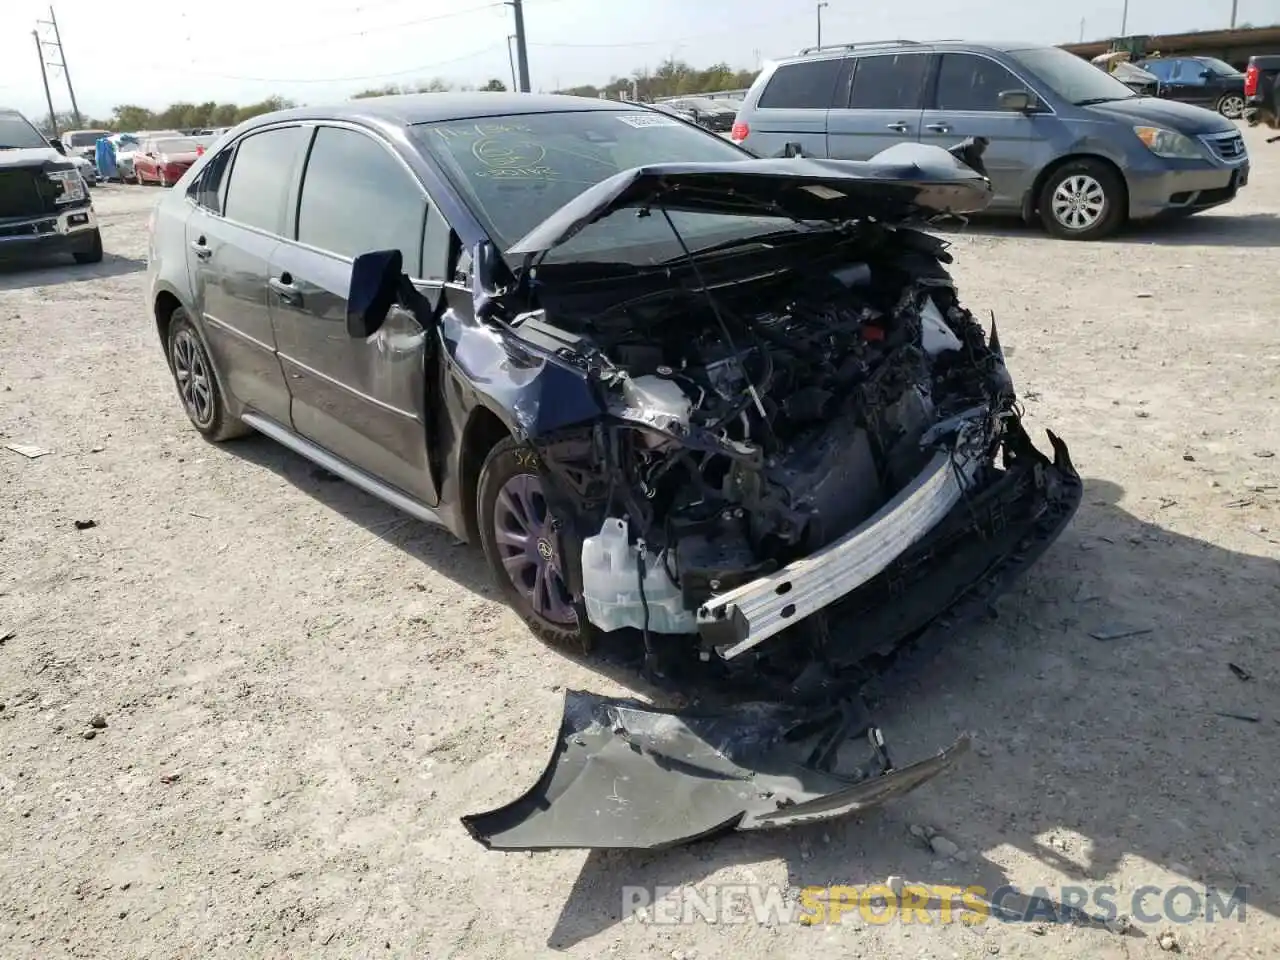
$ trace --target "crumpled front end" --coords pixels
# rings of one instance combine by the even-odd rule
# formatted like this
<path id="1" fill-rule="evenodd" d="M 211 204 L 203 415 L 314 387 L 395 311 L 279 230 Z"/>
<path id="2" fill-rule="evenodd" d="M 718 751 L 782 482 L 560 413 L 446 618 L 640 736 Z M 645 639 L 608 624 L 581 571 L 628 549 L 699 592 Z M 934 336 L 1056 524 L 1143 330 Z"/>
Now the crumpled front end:
<path id="1" fill-rule="evenodd" d="M 462 818 L 470 834 L 487 848 L 499 850 L 596 849 L 662 849 L 739 830 L 760 830 L 844 818 L 901 796 L 949 768 L 970 746 L 966 737 L 935 756 L 895 770 L 878 731 L 854 703 L 838 703 L 820 711 L 772 703 L 745 703 L 730 711 L 685 713 L 657 709 L 634 700 L 608 698 L 581 691 L 568 691 L 553 758 L 536 785 L 516 801 L 493 811 Z M 857 744 L 852 760 L 841 763 L 841 746 Z"/>

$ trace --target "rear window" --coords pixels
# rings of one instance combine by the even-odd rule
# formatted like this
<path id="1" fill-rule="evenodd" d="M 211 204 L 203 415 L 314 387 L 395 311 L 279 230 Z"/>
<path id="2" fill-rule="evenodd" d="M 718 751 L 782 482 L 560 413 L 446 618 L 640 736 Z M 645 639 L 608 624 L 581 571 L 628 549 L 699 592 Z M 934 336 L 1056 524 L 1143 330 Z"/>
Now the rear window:
<path id="1" fill-rule="evenodd" d="M 98 139 L 109 135 L 107 131 L 84 131 L 73 133 L 64 138 L 64 145 L 70 147 L 77 148 L 91 146 L 95 145 Z"/>
<path id="2" fill-rule="evenodd" d="M 858 58 L 855 69 L 849 103 L 850 108 L 888 110 L 920 108 L 929 57 L 924 54 L 886 54 Z"/>
<path id="3" fill-rule="evenodd" d="M 838 57 L 783 64 L 778 67 L 769 81 L 758 102 L 759 108 L 818 109 L 826 109 L 831 105 L 833 93 L 842 61 Z"/>
<path id="4" fill-rule="evenodd" d="M 190 153 L 196 152 L 198 142 L 194 139 L 184 138 L 182 139 L 167 139 L 156 141 L 155 145 L 157 152 L 165 154 Z"/>

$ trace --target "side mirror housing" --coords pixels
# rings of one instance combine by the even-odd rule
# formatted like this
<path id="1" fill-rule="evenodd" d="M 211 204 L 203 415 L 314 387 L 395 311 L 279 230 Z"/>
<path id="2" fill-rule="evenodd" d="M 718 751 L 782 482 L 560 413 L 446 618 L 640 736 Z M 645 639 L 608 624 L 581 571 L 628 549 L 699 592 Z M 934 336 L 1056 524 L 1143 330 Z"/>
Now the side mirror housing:
<path id="1" fill-rule="evenodd" d="M 403 271 L 403 258 L 400 250 L 385 250 L 362 254 L 353 262 L 347 302 L 347 331 L 350 337 L 364 339 L 376 332 L 383 324 L 397 296 Z"/>
<path id="2" fill-rule="evenodd" d="M 1035 98 L 1031 93 L 1025 90 L 1011 90 L 1001 92 L 998 99 L 1001 110 L 1015 112 L 1030 112 L 1035 106 Z"/>
<path id="3" fill-rule="evenodd" d="M 785 158 L 803 158 L 802 144 L 795 142 L 787 142 L 784 146 L 781 156 Z"/>
<path id="4" fill-rule="evenodd" d="M 60 154 L 66 156 L 66 150 L 64 145 L 60 139 L 56 137 L 48 139 L 49 145 Z"/>

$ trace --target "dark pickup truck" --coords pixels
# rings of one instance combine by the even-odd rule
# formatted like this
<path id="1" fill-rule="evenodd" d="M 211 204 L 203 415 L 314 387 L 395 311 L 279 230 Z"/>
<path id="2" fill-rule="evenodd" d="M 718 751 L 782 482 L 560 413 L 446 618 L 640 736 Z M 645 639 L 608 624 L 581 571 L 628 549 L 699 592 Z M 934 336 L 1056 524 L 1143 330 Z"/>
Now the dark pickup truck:
<path id="1" fill-rule="evenodd" d="M 0 259 L 17 259 L 44 253 L 69 253 L 80 263 L 96 263 L 103 259 L 102 241 L 86 183 L 73 160 L 67 157 L 60 141 L 47 139 L 19 112 L 0 108 Z"/>
<path id="2" fill-rule="evenodd" d="M 1280 55 L 1259 55 L 1250 57 L 1245 74 L 1245 116 L 1252 127 L 1261 123 L 1273 128 L 1280 127 L 1280 85 L 1276 82 L 1280 74 Z"/>

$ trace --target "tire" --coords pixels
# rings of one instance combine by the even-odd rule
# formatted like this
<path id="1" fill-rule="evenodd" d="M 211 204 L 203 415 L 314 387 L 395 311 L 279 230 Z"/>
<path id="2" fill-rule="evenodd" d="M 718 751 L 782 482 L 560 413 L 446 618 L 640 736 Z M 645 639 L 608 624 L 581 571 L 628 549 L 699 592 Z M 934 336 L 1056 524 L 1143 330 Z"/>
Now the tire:
<path id="1" fill-rule="evenodd" d="M 1241 118 L 1244 112 L 1245 104 L 1243 96 L 1238 94 L 1225 94 L 1219 101 L 1216 108 L 1218 112 L 1226 118 L 1235 120 Z"/>
<path id="2" fill-rule="evenodd" d="M 169 186 L 165 176 L 163 170 L 158 171 L 158 184 L 161 188 L 165 188 Z"/>
<path id="3" fill-rule="evenodd" d="M 85 265 L 102 262 L 104 254 L 100 230 L 94 229 L 88 250 L 74 251 L 73 256 L 77 264 Z"/>
<path id="4" fill-rule="evenodd" d="M 558 651 L 576 655 L 590 653 L 594 631 L 588 623 L 582 605 L 573 600 L 564 586 L 563 564 L 574 561 L 549 515 L 529 448 L 508 437 L 493 447 L 482 466 L 477 487 L 477 524 L 484 555 L 505 601 L 524 621 L 540 641 Z M 522 547 L 517 541 L 522 535 L 526 542 Z M 534 600 L 541 587 L 541 600 Z"/>
<path id="5" fill-rule="evenodd" d="M 1125 220 L 1125 188 L 1122 180 L 1112 168 L 1101 161 L 1090 159 L 1070 160 L 1052 172 L 1043 183 L 1038 199 L 1039 216 L 1047 232 L 1056 238 L 1075 240 L 1097 240 L 1114 233 Z"/>
<path id="6" fill-rule="evenodd" d="M 203 339 L 183 308 L 174 309 L 170 321 L 167 348 L 169 363 L 183 408 L 195 428 L 207 439 L 214 442 L 220 442 L 250 433 L 250 429 L 229 412 Z"/>

